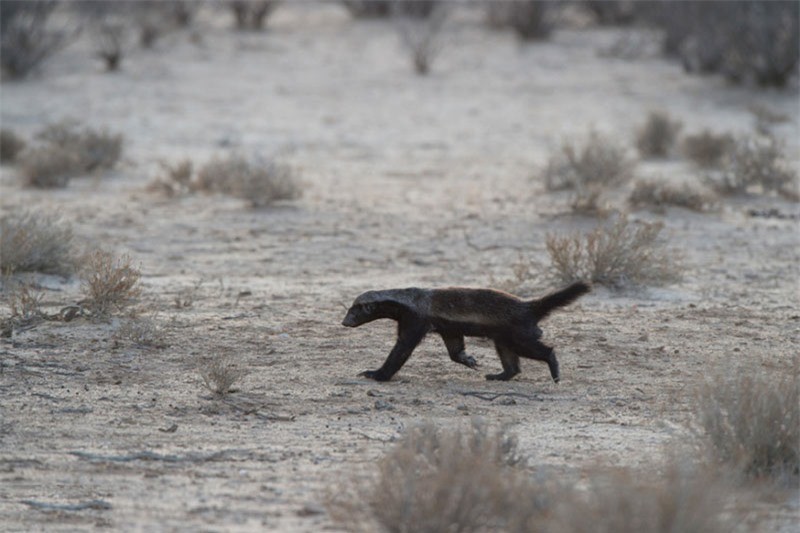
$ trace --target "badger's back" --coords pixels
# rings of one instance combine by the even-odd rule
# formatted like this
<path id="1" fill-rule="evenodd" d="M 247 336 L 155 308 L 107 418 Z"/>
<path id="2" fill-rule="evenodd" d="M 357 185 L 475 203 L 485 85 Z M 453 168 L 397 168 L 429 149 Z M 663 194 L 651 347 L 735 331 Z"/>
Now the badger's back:
<path id="1" fill-rule="evenodd" d="M 525 302 L 515 296 L 498 290 L 453 287 L 432 290 L 431 299 L 431 316 L 444 320 L 455 322 L 489 325 L 506 324 L 526 317 L 530 312 Z"/>

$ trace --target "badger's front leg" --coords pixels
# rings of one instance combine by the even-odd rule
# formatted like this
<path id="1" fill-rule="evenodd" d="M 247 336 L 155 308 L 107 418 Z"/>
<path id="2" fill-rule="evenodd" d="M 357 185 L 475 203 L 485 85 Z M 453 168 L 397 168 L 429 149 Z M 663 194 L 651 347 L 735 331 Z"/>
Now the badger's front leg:
<path id="1" fill-rule="evenodd" d="M 466 354 L 465 349 L 464 336 L 459 334 L 451 334 L 441 333 L 441 336 L 445 344 L 452 362 L 453 361 L 473 369 L 477 368 L 477 362 L 473 357 Z"/>
<path id="2" fill-rule="evenodd" d="M 406 319 L 398 322 L 398 337 L 395 345 L 381 368 L 373 371 L 368 370 L 358 374 L 377 381 L 388 381 L 406 362 L 416 347 L 423 339 L 429 330 L 429 326 L 424 320 L 416 319 Z"/>

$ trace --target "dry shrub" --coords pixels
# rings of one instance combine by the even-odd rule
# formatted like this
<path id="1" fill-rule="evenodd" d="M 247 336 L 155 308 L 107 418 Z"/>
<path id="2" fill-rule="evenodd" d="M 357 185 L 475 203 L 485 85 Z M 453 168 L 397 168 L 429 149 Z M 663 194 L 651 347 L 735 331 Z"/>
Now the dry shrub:
<path id="1" fill-rule="evenodd" d="M 601 199 L 607 190 L 628 182 L 632 177 L 636 162 L 628 156 L 626 148 L 599 134 L 592 131 L 583 145 L 577 147 L 570 143 L 563 143 L 560 152 L 551 156 L 544 171 L 545 184 L 548 190 L 572 189 L 573 193 L 571 204 L 572 210 L 585 213 L 601 213 L 605 210 Z"/>
<path id="2" fill-rule="evenodd" d="M 792 119 L 789 114 L 778 111 L 768 106 L 757 103 L 752 105 L 748 108 L 755 120 L 755 127 L 756 131 L 763 135 L 770 135 L 774 125 L 788 122 Z"/>
<path id="3" fill-rule="evenodd" d="M 796 186 L 797 174 L 792 168 L 784 153 L 783 144 L 779 141 L 772 137 L 758 137 L 752 136 L 738 139 L 733 148 L 728 152 L 723 170 L 708 176 L 707 180 L 711 186 L 721 194 L 742 194 L 756 189 L 763 193 L 775 192 L 782 194 Z"/>
<path id="4" fill-rule="evenodd" d="M 697 134 L 687 135 L 684 139 L 682 145 L 682 149 L 685 156 L 699 166 L 705 168 L 712 168 L 721 166 L 728 152 L 734 145 L 734 139 L 732 135 L 728 134 L 719 134 L 706 130 Z"/>
<path id="5" fill-rule="evenodd" d="M 623 25 L 631 23 L 635 18 L 635 3 L 631 0 L 585 0 L 581 3 L 596 17 L 598 23 L 602 25 Z"/>
<path id="6" fill-rule="evenodd" d="M 411 428 L 387 455 L 378 462 L 376 475 L 366 481 L 353 481 L 349 486 L 339 487 L 330 499 L 328 508 L 333 520 L 349 531 L 426 532 L 457 531 L 463 532 L 522 529 L 521 524 L 536 523 L 555 502 L 550 499 L 550 493 L 543 490 L 535 494 L 530 481 L 521 469 L 513 468 L 521 461 L 514 439 L 501 430 L 492 430 L 485 424 L 476 420 L 465 430 L 444 429 L 430 422 Z"/>
<path id="7" fill-rule="evenodd" d="M 44 293 L 34 291 L 31 286 L 24 284 L 10 284 L 6 280 L 3 284 L 3 291 L 12 316 L 0 319 L 0 337 L 10 338 L 15 330 L 22 330 L 34 327 L 46 317 L 41 308 L 41 301 Z"/>
<path id="8" fill-rule="evenodd" d="M 3 215 L 0 219 L 0 273 L 6 275 L 18 272 L 36 272 L 65 275 L 74 271 L 76 264 L 73 248 L 73 235 L 71 227 L 54 216 L 30 211 L 20 211 Z"/>
<path id="9" fill-rule="evenodd" d="M 301 194 L 301 189 L 290 167 L 271 161 L 264 162 L 248 160 L 240 156 L 234 155 L 223 159 L 214 159 L 202 167 L 192 185 L 194 189 L 221 193 L 248 200 L 253 207 L 265 206 L 281 200 L 289 200 L 299 198 Z"/>
<path id="10" fill-rule="evenodd" d="M 675 251 L 664 249 L 659 240 L 659 235 L 663 227 L 662 223 L 632 222 L 625 216 L 618 216 L 614 221 L 582 235 L 578 233 L 564 237 L 547 234 L 546 246 L 551 259 L 553 269 L 558 278 L 566 282 L 585 280 L 615 288 L 642 285 L 656 285 L 674 281 L 680 278 Z"/>
<path id="11" fill-rule="evenodd" d="M 119 70 L 123 58 L 128 48 L 128 28 L 121 22 L 107 20 L 103 20 L 98 23 L 94 30 L 95 52 L 98 57 L 103 60 L 106 70 L 110 72 Z"/>
<path id="12" fill-rule="evenodd" d="M 61 188 L 66 187 L 71 179 L 79 175 L 82 171 L 82 166 L 79 158 L 76 154 L 58 146 L 50 145 L 32 147 L 25 151 L 19 156 L 18 165 L 18 170 L 24 185 L 29 187 L 44 188 Z"/>
<path id="13" fill-rule="evenodd" d="M 0 131 L 0 162 L 5 163 L 10 163 L 15 161 L 19 153 L 22 152 L 26 145 L 26 142 L 12 131 L 3 127 Z"/>
<path id="14" fill-rule="evenodd" d="M 179 28 L 185 28 L 190 26 L 202 4 L 194 0 L 171 0 L 166 2 L 161 3 L 161 7 L 169 19 Z"/>
<path id="15" fill-rule="evenodd" d="M 23 78 L 62 47 L 74 36 L 75 32 L 54 29 L 51 20 L 52 13 L 59 6 L 57 1 L 37 1 L 3 0 L 0 4 L 0 64 L 3 74 L 11 78 Z"/>
<path id="16" fill-rule="evenodd" d="M 727 531 L 724 505 L 728 494 L 718 479 L 706 471 L 676 458 L 669 458 L 658 473 L 618 469 L 590 469 L 580 473 L 583 481 L 561 476 L 557 479 L 540 469 L 532 474 L 521 466 L 525 463 L 517 451 L 516 441 L 501 430 L 491 431 L 485 423 L 473 419 L 472 425 L 462 430 L 442 428 L 432 423 L 425 423 L 410 429 L 378 463 L 376 475 L 336 486 L 330 494 L 327 507 L 335 523 L 347 531 L 423 532 L 476 532 L 499 531 L 522 533 L 542 531 L 565 533 L 595 531 L 602 533 L 677 532 L 693 533 Z"/>
<path id="17" fill-rule="evenodd" d="M 640 154 L 645 157 L 665 157 L 670 153 L 675 143 L 678 133 L 682 127 L 682 122 L 672 119 L 668 113 L 661 111 L 651 111 L 644 125 L 638 130 L 637 135 L 636 144 Z"/>
<path id="18" fill-rule="evenodd" d="M 118 342 L 128 342 L 141 347 L 163 348 L 167 346 L 166 337 L 163 327 L 162 328 L 155 316 L 149 317 L 132 318 L 124 322 L 117 330 L 114 335 L 114 339 Z"/>
<path id="19" fill-rule="evenodd" d="M 91 313 L 92 317 L 99 319 L 107 318 L 115 311 L 121 310 L 132 303 L 142 293 L 139 284 L 141 276 L 140 270 L 133 265 L 130 256 L 125 255 L 118 257 L 107 251 L 99 250 L 88 255 L 82 273 L 82 285 L 85 297 L 81 304 Z"/>
<path id="20" fill-rule="evenodd" d="M 139 45 L 143 48 L 150 49 L 154 47 L 157 41 L 162 38 L 167 31 L 170 20 L 165 6 L 150 2 L 140 2 L 132 5 L 133 12 L 133 16 L 138 32 Z"/>
<path id="21" fill-rule="evenodd" d="M 627 469 L 599 470 L 587 472 L 588 482 L 584 490 L 576 489 L 561 502 L 550 527 L 544 529 L 561 533 L 595 532 L 600 533 L 638 533 L 642 532 L 663 533 L 713 533 L 730 531 L 730 524 L 726 520 L 724 505 L 727 497 L 727 492 L 723 485 L 711 475 L 687 464 L 673 459 L 666 464 L 659 476 Z"/>
<path id="22" fill-rule="evenodd" d="M 410 53 L 415 72 L 420 75 L 425 75 L 429 72 L 431 64 L 441 50 L 443 44 L 442 37 L 442 31 L 447 15 L 447 10 L 444 6 L 440 6 L 429 16 L 424 18 L 416 17 L 403 17 L 397 21 L 402 43 Z"/>
<path id="23" fill-rule="evenodd" d="M 354 18 L 377 18 L 389 16 L 391 11 L 391 4 L 390 0 L 342 0 L 342 4 Z"/>
<path id="24" fill-rule="evenodd" d="M 505 8 L 505 15 L 506 19 L 503 25 L 511 27 L 519 38 L 527 41 L 548 39 L 555 27 L 556 10 L 559 2 L 550 0 L 510 0 Z M 504 15 L 494 14 L 495 18 Z"/>
<path id="25" fill-rule="evenodd" d="M 37 138 L 48 146 L 62 149 L 77 159 L 79 168 L 86 172 L 110 169 L 114 167 L 122 155 L 123 143 L 123 136 L 119 134 L 114 134 L 105 129 L 98 130 L 82 126 L 80 122 L 68 119 L 47 126 L 37 134 Z"/>
<path id="26" fill-rule="evenodd" d="M 632 207 L 647 207 L 662 212 L 666 206 L 676 206 L 699 212 L 707 211 L 713 208 L 717 199 L 710 193 L 696 188 L 684 183 L 679 186 L 655 180 L 642 180 L 636 182 L 628 200 Z"/>
<path id="27" fill-rule="evenodd" d="M 548 190 L 557 190 L 582 187 L 612 187 L 625 183 L 631 179 L 635 165 L 635 161 L 628 157 L 627 148 L 603 136 L 592 130 L 583 145 L 577 147 L 570 143 L 563 143 L 560 152 L 551 156 L 544 172 L 545 184 Z"/>
<path id="28" fill-rule="evenodd" d="M 800 359 L 795 359 L 791 368 L 785 371 L 760 371 L 756 368 L 718 371 L 712 377 L 700 390 L 698 404 L 699 421 L 708 439 L 713 457 L 720 463 L 729 465 L 748 478 L 769 477 L 780 480 L 792 480 L 796 483 L 800 470 Z"/>
<path id="29" fill-rule="evenodd" d="M 11 316 L 14 320 L 25 322 L 40 319 L 44 314 L 41 308 L 42 292 L 36 292 L 31 286 L 24 284 L 17 284 L 10 289 L 7 296 L 8 305 L 11 311 Z"/>
<path id="30" fill-rule="evenodd" d="M 686 70 L 692 72 L 720 72 L 733 82 L 752 82 L 762 86 L 783 86 L 795 75 L 800 54 L 797 44 L 800 37 L 800 4 L 794 0 L 776 1 L 747 0 L 732 2 L 637 2 L 643 15 L 665 30 L 664 48 L 666 53 L 680 56 Z"/>
<path id="31" fill-rule="evenodd" d="M 352 16 L 358 18 L 377 18 L 393 16 L 398 16 L 420 18 L 424 18 L 429 16 L 442 4 L 441 0 L 342 0 L 342 4 L 346 7 Z"/>
<path id="32" fill-rule="evenodd" d="M 232 386 L 247 373 L 243 369 L 238 369 L 234 363 L 231 363 L 229 359 L 222 357 L 217 357 L 206 364 L 200 371 L 201 376 L 207 388 L 216 395 L 222 396 L 235 391 Z"/>
<path id="33" fill-rule="evenodd" d="M 257 31 L 263 29 L 266 21 L 274 10 L 280 4 L 280 0 L 234 0 L 229 2 L 230 8 L 234 16 L 235 24 L 237 30 L 253 30 Z"/>
<path id="34" fill-rule="evenodd" d="M 147 189 L 152 192 L 159 192 L 169 197 L 179 196 L 190 193 L 194 190 L 194 183 L 192 182 L 194 170 L 192 161 L 187 158 L 176 163 L 160 162 L 163 171 L 163 175 L 158 177 L 148 184 Z"/>

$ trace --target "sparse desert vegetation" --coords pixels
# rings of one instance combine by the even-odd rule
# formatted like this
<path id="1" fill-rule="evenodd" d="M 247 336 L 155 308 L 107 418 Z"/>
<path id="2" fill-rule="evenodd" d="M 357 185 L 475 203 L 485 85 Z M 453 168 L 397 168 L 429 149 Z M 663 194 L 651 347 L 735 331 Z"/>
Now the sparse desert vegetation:
<path id="1" fill-rule="evenodd" d="M 645 122 L 637 132 L 636 144 L 640 154 L 644 157 L 664 157 L 669 155 L 675 144 L 679 132 L 682 127 L 682 123 L 663 111 L 654 111 L 650 112 Z"/>
<path id="2" fill-rule="evenodd" d="M 711 132 L 708 129 L 696 134 L 688 135 L 684 138 L 682 148 L 685 156 L 700 167 L 705 168 L 717 168 L 722 165 L 727 155 L 734 145 L 734 137 L 729 134 L 722 134 Z"/>
<path id="3" fill-rule="evenodd" d="M 402 43 L 409 53 L 416 73 L 420 75 L 426 75 L 430 70 L 432 63 L 440 52 L 443 45 L 443 37 L 442 33 L 447 15 L 447 9 L 444 5 L 439 7 L 428 16 L 423 18 L 417 17 L 400 17 L 397 22 Z"/>
<path id="4" fill-rule="evenodd" d="M 571 206 L 576 212 L 591 213 L 601 212 L 605 207 L 602 202 L 603 195 L 612 189 L 630 181 L 633 176 L 636 161 L 629 156 L 624 146 L 592 130 L 582 145 L 566 142 L 562 145 L 560 151 L 550 156 L 543 174 L 545 185 L 551 191 L 565 189 L 572 190 Z"/>
<path id="5" fill-rule="evenodd" d="M 163 326 L 159 322 L 156 316 L 146 316 L 126 319 L 122 324 L 114 333 L 114 339 L 119 342 L 126 343 L 130 343 L 138 347 L 165 348 L 167 345 L 166 337 Z"/>
<path id="6" fill-rule="evenodd" d="M 232 386 L 237 382 L 245 375 L 245 371 L 237 366 L 230 358 L 218 356 L 208 362 L 201 368 L 200 373 L 204 384 L 211 392 L 218 396 L 223 396 L 235 390 Z"/>
<path id="7" fill-rule="evenodd" d="M 599 469 L 587 473 L 587 486 L 579 490 L 574 490 L 561 500 L 554 521 L 553 531 L 576 532 L 596 531 L 601 533 L 648 531 L 666 533 L 676 531 L 702 533 L 710 533 L 730 531 L 731 521 L 726 512 L 726 505 L 732 496 L 723 483 L 701 467 L 688 460 L 671 459 L 662 467 L 664 472 L 643 474 L 623 469 Z"/>
<path id="8" fill-rule="evenodd" d="M 271 13 L 280 3 L 280 1 L 274 0 L 232 0 L 228 2 L 235 21 L 235 26 L 237 30 L 262 30 Z"/>
<path id="9" fill-rule="evenodd" d="M 73 243 L 73 232 L 71 226 L 56 216 L 37 211 L 17 210 L 0 216 L 0 273 L 7 275 L 19 272 L 38 272 L 52 274 L 68 274 L 74 271 L 77 263 Z"/>
<path id="10" fill-rule="evenodd" d="M 247 201 L 254 207 L 263 207 L 281 200 L 292 200 L 300 197 L 302 190 L 291 168 L 281 163 L 260 159 L 250 159 L 237 155 L 232 155 L 227 157 L 215 158 L 200 168 L 191 186 L 195 190 L 227 194 Z"/>
<path id="11" fill-rule="evenodd" d="M 459 531 L 480 531 L 493 528 L 506 529 L 512 524 L 544 517 L 547 512 L 548 495 L 539 495 L 539 501 L 526 499 L 532 495 L 523 472 L 513 467 L 521 460 L 514 437 L 474 419 L 472 424 L 461 429 L 442 429 L 431 423 L 424 423 L 409 429 L 377 465 L 377 472 L 367 480 L 354 480 L 348 491 L 337 490 L 331 497 L 329 508 L 337 521 L 350 531 L 410 531 L 433 532 L 451 529 Z M 516 504 L 525 500 L 524 506 Z"/>
<path id="12" fill-rule="evenodd" d="M 732 469 L 747 478 L 755 479 L 768 478 L 795 485 L 800 475 L 800 362 L 796 359 L 790 368 L 778 370 L 762 370 L 756 367 L 748 368 L 738 368 L 736 373 L 719 370 L 712 374 L 707 382 L 701 389 L 698 400 L 698 417 L 708 441 L 712 458 L 718 463 Z"/>
<path id="13" fill-rule="evenodd" d="M 791 166 L 786 158 L 782 143 L 774 138 L 751 136 L 737 139 L 733 147 L 728 151 L 723 170 L 708 175 L 707 182 L 721 194 L 742 194 L 755 189 L 762 193 L 781 192 L 796 187 L 797 173 Z"/>
<path id="14" fill-rule="evenodd" d="M 0 130 L 0 162 L 5 163 L 14 162 L 18 155 L 26 146 L 26 142 L 12 131 L 4 128 Z"/>
<path id="15" fill-rule="evenodd" d="M 22 181 L 26 186 L 42 188 L 62 188 L 67 186 L 72 178 L 92 172 L 112 169 L 122 156 L 123 138 L 121 134 L 115 134 L 103 129 L 99 130 L 84 126 L 80 122 L 72 120 L 64 120 L 46 125 L 35 137 L 39 143 L 20 153 L 17 163 Z"/>
<path id="16" fill-rule="evenodd" d="M 646 207 L 657 210 L 663 211 L 665 207 L 672 206 L 681 207 L 699 212 L 707 211 L 715 206 L 717 201 L 716 197 L 709 192 L 685 183 L 681 185 L 675 185 L 663 180 L 642 180 L 636 181 L 628 199 L 629 203 L 634 207 Z"/>
<path id="17" fill-rule="evenodd" d="M 0 60 L 3 75 L 11 79 L 20 79 L 26 77 L 51 56 L 72 37 L 72 33 L 64 28 L 56 27 L 52 22 L 52 14 L 58 6 L 58 2 L 48 1 L 28 2 L 11 0 L 0 3 Z"/>
<path id="18" fill-rule="evenodd" d="M 656 222 L 635 221 L 626 216 L 617 216 L 616 219 L 585 234 L 577 233 L 567 236 L 547 235 L 546 245 L 555 274 L 564 282 L 583 280 L 616 288 L 672 282 L 680 278 L 680 269 L 678 265 L 679 253 L 664 247 L 661 238 L 663 224 Z"/>
<path id="19" fill-rule="evenodd" d="M 107 319 L 113 312 L 123 309 L 132 303 L 142 293 L 139 283 L 141 276 L 141 271 L 134 265 L 131 257 L 126 255 L 118 256 L 110 252 L 102 250 L 98 250 L 87 255 L 81 271 L 82 286 L 85 296 L 82 304 L 84 308 L 88 310 L 93 318 L 100 319 Z"/>
<path id="20" fill-rule="evenodd" d="M 689 459 L 670 458 L 663 461 L 662 472 L 639 473 L 628 469 L 593 467 L 582 472 L 585 482 L 570 478 L 559 478 L 541 468 L 532 471 L 526 464 L 526 456 L 518 449 L 516 439 L 502 430 L 492 429 L 485 421 L 473 419 L 472 424 L 455 430 L 445 430 L 429 422 L 410 428 L 379 461 L 375 470 L 337 488 L 329 498 L 328 509 L 340 525 L 349 531 L 486 531 L 633 532 L 647 531 L 662 532 L 682 531 L 699 533 L 727 531 L 731 524 L 724 510 L 730 494 L 719 480 Z"/>
<path id="21" fill-rule="evenodd" d="M 67 119 L 48 125 L 37 134 L 37 139 L 48 146 L 62 149 L 77 159 L 80 169 L 86 173 L 111 169 L 120 161 L 123 151 L 124 139 L 122 135 L 105 129 L 97 129 L 83 125 L 80 121 Z"/>
<path id="22" fill-rule="evenodd" d="M 449 2 L 446 26 L 419 46 L 430 75 L 418 76 L 410 66 L 414 51 L 397 38 L 400 21 L 421 29 L 437 22 L 442 4 L 434 1 L 283 2 L 245 31 L 237 31 L 231 2 L 1 2 L 0 37 L 6 47 L 6 8 L 51 8 L 46 24 L 27 35 L 65 38 L 22 76 L 4 69 L 0 102 L 1 147 L 0 217 L 0 525 L 14 531 L 84 530 L 389 531 L 792 531 L 799 520 L 797 455 L 798 237 L 797 168 L 800 150 L 797 70 L 758 79 L 795 53 L 780 56 L 796 22 L 782 15 L 798 8 L 785 3 L 545 2 Z M 576 278 L 592 282 L 588 295 L 540 321 L 542 342 L 558 353 L 561 382 L 553 384 L 546 365 L 520 354 L 521 373 L 507 383 L 484 379 L 502 366 L 490 342 L 430 333 L 388 384 L 358 375 L 403 350 L 393 324 L 380 319 L 353 330 L 340 325 L 348 304 L 365 291 L 409 287 L 493 287 L 529 300 L 557 291 Z M 96 56 L 98 28 L 118 23 L 126 38 L 113 75 Z M 515 21 L 543 39 L 516 36 L 508 14 L 519 7 L 545 16 Z M 462 348 L 479 370 L 454 362 Z M 734 20 L 743 25 L 735 31 L 748 47 L 729 42 Z M 665 43 L 690 72 L 661 54 Z M 730 68 L 743 73 L 734 84 L 725 79 Z M 653 109 L 669 111 L 644 124 Z M 489 308 L 479 314 L 504 320 Z"/>
<path id="23" fill-rule="evenodd" d="M 556 11 L 558 7 L 557 2 L 546 0 L 511 0 L 507 2 L 499 2 L 495 4 L 509 4 L 494 6 L 489 4 L 489 16 L 495 23 L 499 22 L 501 26 L 509 26 L 520 39 L 527 41 L 543 40 L 549 38 L 555 28 Z"/>

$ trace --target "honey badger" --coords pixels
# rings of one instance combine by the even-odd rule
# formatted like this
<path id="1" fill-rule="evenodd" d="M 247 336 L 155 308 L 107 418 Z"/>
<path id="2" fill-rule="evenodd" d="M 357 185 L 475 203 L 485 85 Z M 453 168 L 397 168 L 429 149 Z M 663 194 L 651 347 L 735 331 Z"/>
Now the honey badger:
<path id="1" fill-rule="evenodd" d="M 433 289 L 409 288 L 365 292 L 356 298 L 342 322 L 343 326 L 354 327 L 379 319 L 388 318 L 398 321 L 398 338 L 386 361 L 379 369 L 366 371 L 358 374 L 378 381 L 388 381 L 403 365 L 416 347 L 430 331 L 441 335 L 451 359 L 470 368 L 476 368 L 477 361 L 465 352 L 464 336 L 491 338 L 502 363 L 503 372 L 485 375 L 487 380 L 509 380 L 520 372 L 519 358 L 523 357 L 547 362 L 553 380 L 557 383 L 560 379 L 558 363 L 553 349 L 539 341 L 543 333 L 537 323 L 555 309 L 567 305 L 591 289 L 586 283 L 578 282 L 537 300 L 526 301 L 507 293 L 490 289 L 454 288 Z"/>

